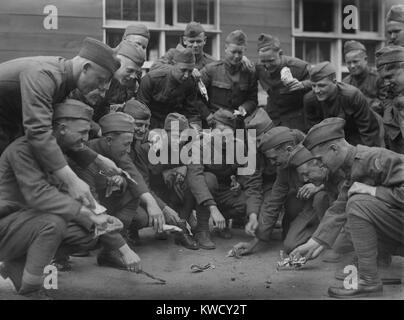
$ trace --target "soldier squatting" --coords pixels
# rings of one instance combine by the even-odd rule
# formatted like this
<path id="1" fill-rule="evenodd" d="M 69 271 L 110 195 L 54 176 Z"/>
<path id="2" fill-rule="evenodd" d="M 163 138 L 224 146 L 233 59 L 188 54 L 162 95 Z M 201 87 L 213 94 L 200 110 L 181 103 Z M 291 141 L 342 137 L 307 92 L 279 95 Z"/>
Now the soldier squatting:
<path id="1" fill-rule="evenodd" d="M 240 255 L 251 254 L 266 246 L 277 221 L 281 219 L 284 251 L 292 257 L 305 256 L 308 260 L 317 258 L 325 249 L 329 249 L 325 258 L 335 262 L 348 253 L 354 252 L 352 264 L 358 267 L 359 280 L 357 288 L 329 287 L 330 297 L 349 298 L 382 294 L 384 284 L 388 284 L 388 269 L 392 255 L 404 255 L 404 5 L 394 5 L 389 11 L 385 20 L 389 43 L 376 53 L 377 71 L 368 67 L 366 47 L 358 41 L 345 41 L 344 54 L 350 74 L 340 82 L 336 81 L 336 68 L 327 60 L 311 67 L 307 62 L 283 54 L 279 40 L 271 34 L 260 34 L 257 44 L 259 61 L 255 64 L 245 57 L 247 35 L 240 29 L 226 35 L 223 60 L 216 61 L 203 51 L 206 40 L 205 30 L 198 22 L 191 22 L 186 26 L 181 43 L 155 62 L 149 72 L 142 77 L 142 68 L 150 36 L 148 29 L 140 24 L 128 26 L 120 44 L 114 49 L 93 38 L 85 38 L 75 58 L 49 57 L 26 57 L 0 63 L 0 275 L 11 280 L 18 294 L 34 298 L 47 298 L 43 287 L 43 269 L 51 263 L 60 270 L 74 272 L 69 262 L 69 256 L 98 249 L 97 265 L 137 272 L 141 271 L 141 259 L 135 252 L 140 228 L 153 227 L 157 238 L 167 237 L 167 229 L 174 228 L 175 243 L 191 250 L 212 250 L 216 247 L 209 230 L 210 218 L 221 238 L 232 238 L 229 220 L 244 227 L 252 241 L 235 244 L 234 248 Z M 258 108 L 257 94 L 258 82 L 269 95 L 265 108 Z M 187 162 L 178 154 L 200 156 L 200 161 Z M 165 155 L 165 161 L 150 162 L 150 154 Z M 344 280 L 343 272 L 337 270 L 336 278 Z M 253 157 L 253 167 L 244 160 Z M 208 150 L 212 161 L 204 159 Z M 197 221 L 190 223 L 194 213 Z M 212 156 L 222 155 L 220 161 Z"/>

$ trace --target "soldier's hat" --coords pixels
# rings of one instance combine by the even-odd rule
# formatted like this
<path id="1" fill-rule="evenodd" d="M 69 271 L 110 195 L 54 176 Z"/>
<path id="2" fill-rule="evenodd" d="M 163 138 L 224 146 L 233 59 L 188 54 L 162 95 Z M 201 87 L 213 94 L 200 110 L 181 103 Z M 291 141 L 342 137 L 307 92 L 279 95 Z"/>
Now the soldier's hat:
<path id="1" fill-rule="evenodd" d="M 245 129 L 255 129 L 256 131 L 256 137 L 258 138 L 260 137 L 266 132 L 273 127 L 273 123 L 267 112 L 262 108 L 258 108 L 254 113 L 249 116 L 245 118 L 244 123 L 245 121 Z"/>
<path id="2" fill-rule="evenodd" d="M 345 120 L 341 118 L 335 117 L 331 117 L 333 118 L 328 118 L 313 126 L 308 132 L 305 138 L 302 143 L 308 150 L 312 150 L 315 147 L 323 143 L 341 138 L 345 138 L 344 128 L 345 124 Z"/>
<path id="3" fill-rule="evenodd" d="M 129 35 L 138 35 L 148 38 L 146 39 L 150 39 L 150 33 L 148 29 L 145 25 L 141 24 L 136 24 L 134 25 L 130 25 L 126 28 L 124 33 L 123 38 L 124 39 Z"/>
<path id="4" fill-rule="evenodd" d="M 123 132 L 134 133 L 134 121 L 133 117 L 128 114 L 121 112 L 113 112 L 103 116 L 99 121 L 99 124 L 101 128 L 102 134 L 104 135 L 111 132 Z"/>
<path id="5" fill-rule="evenodd" d="M 301 144 L 298 144 L 295 149 L 291 152 L 288 162 L 288 166 L 296 168 L 309 161 L 317 158 L 305 147 Z"/>
<path id="6" fill-rule="evenodd" d="M 205 31 L 201 24 L 198 22 L 192 21 L 186 25 L 184 32 L 184 36 L 189 37 L 196 37 Z"/>
<path id="7" fill-rule="evenodd" d="M 225 42 L 227 44 L 234 44 L 240 46 L 246 46 L 247 44 L 247 37 L 245 33 L 241 30 L 237 30 L 233 31 L 226 37 Z"/>
<path id="8" fill-rule="evenodd" d="M 182 68 L 193 69 L 195 66 L 195 57 L 192 51 L 192 49 L 188 48 L 181 49 L 177 47 L 174 54 L 174 58 L 175 64 L 180 66 Z"/>
<path id="9" fill-rule="evenodd" d="M 149 108 L 143 103 L 139 101 L 134 98 L 129 99 L 131 100 L 126 101 L 123 108 L 123 112 L 128 114 L 134 118 L 134 120 L 149 120 L 151 117 L 151 112 Z"/>
<path id="10" fill-rule="evenodd" d="M 309 72 L 310 75 L 310 79 L 312 82 L 316 82 L 321 80 L 326 77 L 336 73 L 335 67 L 328 61 L 324 61 L 312 67 Z"/>
<path id="11" fill-rule="evenodd" d="M 269 34 L 261 33 L 258 39 L 257 45 L 258 51 L 264 48 L 273 49 L 279 49 L 280 47 L 280 42 L 278 38 Z"/>
<path id="12" fill-rule="evenodd" d="M 60 103 L 54 105 L 53 120 L 62 119 L 62 118 L 81 119 L 86 120 L 91 122 L 93 114 L 94 113 L 92 108 L 86 104 L 80 101 L 73 99 L 67 99 Z"/>
<path id="13" fill-rule="evenodd" d="M 189 124 L 188 120 L 184 115 L 177 113 L 171 113 L 167 115 L 167 116 L 164 123 L 164 129 L 167 131 L 171 131 L 173 128 L 173 124 L 174 122 L 178 122 L 178 126 L 179 132 L 183 132 L 182 131 L 189 128 Z"/>
<path id="14" fill-rule="evenodd" d="M 398 5 L 393 5 L 390 9 L 387 14 L 386 19 L 387 22 L 391 21 L 395 21 L 399 22 L 404 23 L 404 5 L 400 4 L 396 4 Z"/>
<path id="15" fill-rule="evenodd" d="M 364 51 L 366 54 L 366 49 L 364 45 L 360 42 L 353 40 L 349 40 L 344 43 L 343 52 L 344 50 L 344 55 L 351 51 L 355 51 L 357 50 Z"/>
<path id="16" fill-rule="evenodd" d="M 295 141 L 295 136 L 290 128 L 282 126 L 278 126 L 271 129 L 265 133 L 262 137 L 258 147 L 263 153 L 271 149 L 273 149 L 282 144 L 287 142 L 291 142 Z"/>
<path id="17" fill-rule="evenodd" d="M 95 63 L 109 71 L 113 74 L 119 69 L 120 63 L 115 54 L 112 48 L 100 41 L 89 37 L 84 39 L 81 49 L 77 55 L 81 57 L 89 60 Z"/>
<path id="18" fill-rule="evenodd" d="M 119 45 L 118 47 L 117 54 L 122 55 L 128 58 L 134 62 L 139 66 L 141 67 L 143 64 L 146 58 L 145 52 L 140 46 L 135 43 L 127 41 L 128 40 L 123 40 Z"/>
<path id="19" fill-rule="evenodd" d="M 376 52 L 376 64 L 377 68 L 379 68 L 386 64 L 394 63 L 399 62 L 404 62 L 404 47 L 390 45 L 392 46 L 386 46 L 382 48 Z"/>

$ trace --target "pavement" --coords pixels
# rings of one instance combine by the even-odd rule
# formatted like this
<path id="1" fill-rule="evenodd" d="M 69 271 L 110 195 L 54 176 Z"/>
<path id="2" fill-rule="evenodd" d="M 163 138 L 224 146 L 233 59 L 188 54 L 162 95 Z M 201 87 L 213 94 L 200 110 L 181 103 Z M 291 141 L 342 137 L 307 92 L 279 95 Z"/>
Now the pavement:
<path id="1" fill-rule="evenodd" d="M 51 296 L 56 299 L 77 299 L 81 300 L 96 299 L 134 299 L 138 300 L 151 299 L 159 300 L 194 299 L 211 300 L 226 299 L 256 299 L 260 300 L 283 299 L 328 299 L 327 290 L 329 286 L 342 284 L 333 278 L 337 264 L 323 263 L 320 258 L 309 262 L 301 269 L 290 271 L 277 271 L 276 266 L 282 246 L 279 231 L 275 230 L 271 243 L 260 252 L 238 259 L 225 256 L 234 244 L 240 241 L 249 241 L 251 238 L 244 234 L 243 230 L 233 228 L 233 239 L 227 240 L 213 237 L 218 247 L 214 250 L 189 250 L 174 244 L 172 235 L 168 240 L 155 240 L 151 228 L 140 231 L 142 244 L 136 250 L 142 260 L 142 269 L 159 278 L 167 280 L 165 286 L 141 274 L 137 274 L 105 267 L 99 267 L 96 263 L 96 251 L 90 257 L 80 258 L 72 258 L 73 271 L 58 273 L 58 290 L 49 290 Z M 0 299 L 26 299 L 16 294 L 10 281 L 0 278 Z M 384 293 L 381 299 L 404 299 L 404 285 L 384 285 Z M 404 279 L 404 259 L 400 257 L 393 257 L 393 262 L 389 270 Z M 192 264 L 204 265 L 208 263 L 214 264 L 214 268 L 200 273 L 192 273 L 190 268 Z"/>

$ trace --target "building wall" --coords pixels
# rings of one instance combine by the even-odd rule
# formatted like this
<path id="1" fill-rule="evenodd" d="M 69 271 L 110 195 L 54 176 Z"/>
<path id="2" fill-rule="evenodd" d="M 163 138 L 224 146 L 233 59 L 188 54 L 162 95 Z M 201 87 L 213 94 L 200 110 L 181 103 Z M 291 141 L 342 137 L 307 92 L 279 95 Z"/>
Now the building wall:
<path id="1" fill-rule="evenodd" d="M 90 36 L 102 40 L 102 0 L 57 0 L 53 1 L 45 0 L 20 0 L 8 1 L 2 0 L 0 3 L 0 62 L 23 56 L 48 55 L 60 55 L 68 58 L 72 57 L 77 53 L 82 41 L 85 36 Z M 43 13 L 44 7 L 49 4 L 54 4 L 58 9 L 58 30 L 46 30 L 43 25 L 44 17 L 47 15 Z"/>
<path id="2" fill-rule="evenodd" d="M 277 36 L 280 40 L 285 54 L 291 54 L 291 0 L 222 0 L 220 2 L 220 27 L 222 31 L 221 38 L 221 55 L 223 56 L 224 41 L 227 35 L 233 30 L 240 29 L 244 31 L 248 37 L 248 50 L 246 55 L 253 61 L 257 61 L 257 39 L 261 32 L 268 33 Z"/>

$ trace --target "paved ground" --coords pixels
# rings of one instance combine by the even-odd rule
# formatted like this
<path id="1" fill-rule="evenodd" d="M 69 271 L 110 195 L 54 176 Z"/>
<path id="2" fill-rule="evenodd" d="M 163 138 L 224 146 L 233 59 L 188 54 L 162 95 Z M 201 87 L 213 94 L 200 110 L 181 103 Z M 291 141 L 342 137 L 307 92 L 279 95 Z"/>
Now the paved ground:
<path id="1" fill-rule="evenodd" d="M 338 284 L 338 280 L 332 280 L 336 265 L 324 263 L 319 259 L 306 265 L 303 269 L 296 271 L 281 271 L 277 272 L 275 268 L 281 246 L 279 235 L 275 233 L 273 244 L 264 251 L 254 255 L 237 259 L 226 257 L 227 253 L 235 242 L 250 240 L 241 230 L 234 230 L 234 239 L 226 240 L 215 238 L 218 248 L 212 251 L 201 250 L 195 251 L 188 250 L 173 244 L 172 238 L 166 241 L 154 240 L 151 230 L 144 230 L 140 233 L 143 243 L 136 252 L 141 256 L 144 270 L 167 281 L 167 285 L 159 285 L 145 276 L 97 266 L 95 254 L 87 258 L 73 258 L 73 271 L 66 273 L 59 273 L 59 289 L 52 292 L 52 296 L 58 299 L 191 299 L 316 299 L 328 299 L 326 293 L 329 285 Z M 394 286 L 385 286 L 383 299 L 404 299 L 404 284 Z M 14 293 L 11 282 L 0 279 L 0 299 L 22 299 Z M 211 262 L 216 268 L 196 274 L 190 272 L 190 264 L 205 264 Z M 400 274 L 404 279 L 404 259 L 394 256 L 392 267 L 394 274 Z M 267 280 L 272 281 L 268 287 Z"/>

